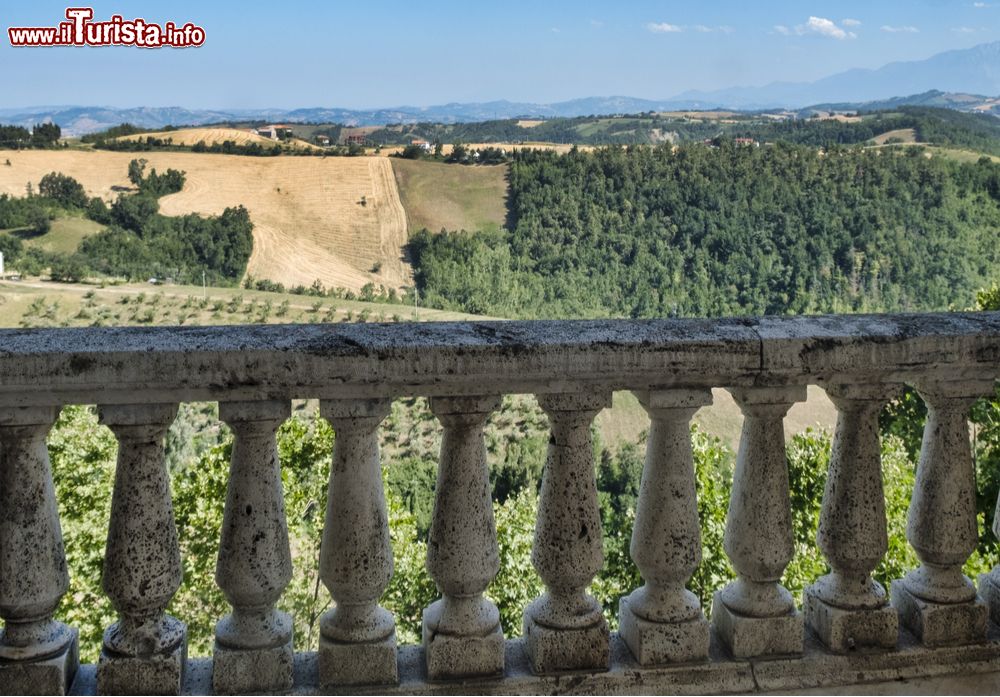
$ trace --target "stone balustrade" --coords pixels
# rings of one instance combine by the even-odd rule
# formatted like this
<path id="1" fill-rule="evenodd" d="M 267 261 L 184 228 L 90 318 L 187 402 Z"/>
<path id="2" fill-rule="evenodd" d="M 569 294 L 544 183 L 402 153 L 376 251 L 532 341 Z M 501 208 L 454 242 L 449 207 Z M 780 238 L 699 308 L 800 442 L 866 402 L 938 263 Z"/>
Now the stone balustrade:
<path id="1" fill-rule="evenodd" d="M 992 394 L 1000 369 L 1000 312 L 716 320 L 511 322 L 373 325 L 0 331 L 0 693 L 149 694 L 279 692 L 645 692 L 731 692 L 829 687 L 858 682 L 1000 671 L 1000 567 L 973 582 L 961 572 L 978 539 L 968 413 L 975 399 Z M 106 629 L 97 666 L 79 666 L 79 633 L 54 616 L 69 581 L 45 438 L 63 404 L 94 404 L 119 443 L 102 585 L 119 618 Z M 182 579 L 163 440 L 181 402 L 213 400 L 235 436 L 215 578 L 233 610 L 218 620 L 212 657 L 188 657 L 184 619 L 165 612 Z M 441 595 L 424 610 L 422 645 L 397 646 L 394 617 L 379 602 L 394 573 L 377 435 L 393 397 L 427 396 L 443 433 L 427 567 Z M 545 591 L 524 608 L 522 638 L 505 637 L 487 588 L 500 570 L 483 429 L 503 394 L 534 393 L 549 419 L 551 435 L 540 494 L 532 557 Z M 293 399 L 315 399 L 336 433 L 318 574 L 334 603 L 319 620 L 319 652 L 293 652 L 292 619 L 275 608 L 292 574 L 276 435 Z M 643 583 L 619 600 L 619 632 L 613 632 L 589 588 L 604 562 L 590 426 L 616 390 L 633 390 L 652 420 L 630 551 Z M 737 574 L 706 610 L 686 587 L 702 556 L 690 430 L 691 419 L 718 386 L 729 389 L 745 415 L 723 545 Z M 780 582 L 794 554 L 783 417 L 811 383 L 823 386 L 839 410 L 816 541 L 830 567 L 797 599 Z M 905 385 L 916 386 L 929 408 L 906 534 L 921 564 L 886 589 L 871 578 L 888 544 L 878 430 L 878 411 Z"/>

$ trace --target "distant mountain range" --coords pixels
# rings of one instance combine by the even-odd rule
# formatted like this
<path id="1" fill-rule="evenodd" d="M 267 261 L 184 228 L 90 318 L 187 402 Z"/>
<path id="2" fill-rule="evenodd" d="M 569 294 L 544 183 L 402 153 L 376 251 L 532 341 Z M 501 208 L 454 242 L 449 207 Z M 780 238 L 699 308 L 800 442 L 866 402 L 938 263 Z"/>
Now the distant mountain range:
<path id="1" fill-rule="evenodd" d="M 64 106 L 0 109 L 0 121 L 28 126 L 45 121 L 58 122 L 68 136 L 98 131 L 125 122 L 149 129 L 172 125 L 199 125 L 229 121 L 335 122 L 350 125 L 382 125 L 393 123 L 437 122 L 442 123 L 470 122 L 521 117 L 549 118 L 694 109 L 770 110 L 775 109 L 799 109 L 813 105 L 842 108 L 888 108 L 912 103 L 999 114 L 998 100 L 980 95 L 1000 95 L 1000 41 L 961 50 L 946 51 L 921 61 L 894 62 L 877 69 L 854 69 L 808 83 L 777 82 L 757 87 L 736 87 L 706 92 L 688 91 L 663 101 L 621 96 L 583 98 L 549 104 L 521 103 L 502 100 L 482 103 L 454 103 L 425 107 L 403 107 L 368 110 L 329 108 L 210 110 L 191 110 L 180 107 L 145 107 L 131 108 Z"/>

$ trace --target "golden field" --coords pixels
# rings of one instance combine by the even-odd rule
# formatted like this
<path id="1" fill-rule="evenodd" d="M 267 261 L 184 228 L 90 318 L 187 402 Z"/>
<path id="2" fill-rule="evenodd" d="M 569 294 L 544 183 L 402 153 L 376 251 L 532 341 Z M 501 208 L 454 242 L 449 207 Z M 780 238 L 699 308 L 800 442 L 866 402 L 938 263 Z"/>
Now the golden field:
<path id="1" fill-rule="evenodd" d="M 292 138 L 286 141 L 279 142 L 266 137 L 254 134 L 247 130 L 217 127 L 205 127 L 203 128 L 187 128 L 170 131 L 143 133 L 120 137 L 116 140 L 133 141 L 150 137 L 162 139 L 169 139 L 173 145 L 191 147 L 202 141 L 205 145 L 220 144 L 226 141 L 231 141 L 238 145 L 245 145 L 256 144 L 269 149 L 278 144 L 283 144 L 296 148 L 312 150 L 322 149 L 300 139 Z"/>
<path id="2" fill-rule="evenodd" d="M 129 161 L 140 156 L 148 161 L 148 166 L 162 171 L 170 167 L 187 172 L 184 191 L 160 199 L 162 213 L 169 215 L 193 213 L 208 215 L 220 214 L 227 206 L 246 205 L 254 225 L 254 249 L 247 273 L 288 285 L 309 285 L 318 279 L 328 287 L 338 286 L 355 290 L 370 282 L 396 288 L 410 283 L 410 272 L 402 257 L 407 237 L 406 215 L 401 204 L 390 162 L 384 158 L 254 157 L 178 152 L 131 153 L 81 150 L 34 150 L 5 153 L 12 165 L 0 165 L 0 192 L 22 197 L 30 181 L 35 188 L 43 175 L 55 171 L 74 177 L 87 189 L 88 195 L 111 199 L 132 188 L 126 176 Z"/>

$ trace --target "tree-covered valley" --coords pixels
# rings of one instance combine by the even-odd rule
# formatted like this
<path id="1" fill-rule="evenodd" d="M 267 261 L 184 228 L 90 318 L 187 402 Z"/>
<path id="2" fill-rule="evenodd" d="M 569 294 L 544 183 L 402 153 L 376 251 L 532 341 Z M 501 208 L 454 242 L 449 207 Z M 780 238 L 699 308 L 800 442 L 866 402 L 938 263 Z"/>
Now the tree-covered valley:
<path id="1" fill-rule="evenodd" d="M 929 154 L 920 147 L 869 149 L 857 147 L 818 148 L 782 143 L 760 148 L 726 142 L 720 145 L 605 147 L 589 153 L 578 149 L 564 155 L 540 151 L 516 151 L 510 165 L 509 223 L 507 229 L 486 233 L 472 231 L 424 232 L 414 236 L 411 246 L 421 298 L 434 306 L 507 317 L 702 316 L 790 313 L 926 310 L 970 306 L 975 292 L 994 278 L 1000 250 L 1000 166 L 987 158 L 965 164 Z"/>

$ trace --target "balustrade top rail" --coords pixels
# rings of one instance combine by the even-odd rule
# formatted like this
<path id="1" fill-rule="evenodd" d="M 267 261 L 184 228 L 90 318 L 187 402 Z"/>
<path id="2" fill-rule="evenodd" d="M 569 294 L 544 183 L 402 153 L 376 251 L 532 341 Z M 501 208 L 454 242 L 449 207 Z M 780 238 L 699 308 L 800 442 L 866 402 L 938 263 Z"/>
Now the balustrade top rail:
<path id="1" fill-rule="evenodd" d="M 480 394 L 486 384 L 502 385 L 505 392 L 557 392 L 592 387 L 604 389 L 643 389 L 669 385 L 730 386 L 778 384 L 788 381 L 822 382 L 848 375 L 850 380 L 905 380 L 919 372 L 921 379 L 978 377 L 1000 365 L 1000 312 L 655 320 L 471 322 L 447 323 L 0 330 L 0 406 L 25 406 L 75 402 L 146 403 L 152 390 L 171 400 L 229 399 Z"/>

